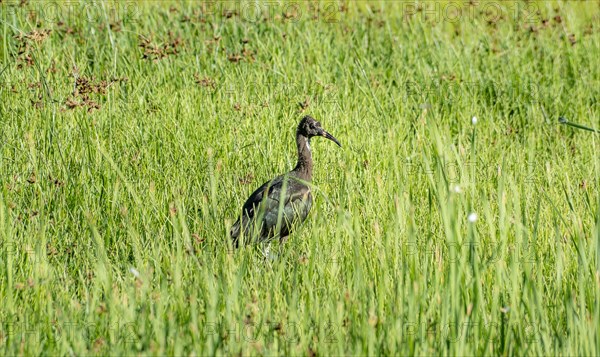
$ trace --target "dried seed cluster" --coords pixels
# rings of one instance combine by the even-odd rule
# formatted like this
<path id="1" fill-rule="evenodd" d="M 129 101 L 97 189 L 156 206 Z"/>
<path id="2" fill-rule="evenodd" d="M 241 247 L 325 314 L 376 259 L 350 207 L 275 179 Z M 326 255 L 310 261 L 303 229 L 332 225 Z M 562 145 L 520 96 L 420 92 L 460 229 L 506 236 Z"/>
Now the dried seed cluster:
<path id="1" fill-rule="evenodd" d="M 139 46 L 143 51 L 142 58 L 148 60 L 157 61 L 171 55 L 176 55 L 181 52 L 184 46 L 183 40 L 180 36 L 176 36 L 173 32 L 169 31 L 168 36 L 168 40 L 164 43 L 160 44 L 156 44 L 152 42 L 152 36 L 139 36 Z"/>
<path id="2" fill-rule="evenodd" d="M 103 80 L 98 81 L 94 76 L 90 77 L 80 76 L 82 77 L 76 77 L 75 84 L 75 88 L 71 96 L 66 99 L 65 104 L 68 109 L 73 109 L 77 107 L 85 107 L 90 112 L 95 109 L 100 109 L 100 104 L 96 101 L 92 99 L 92 95 L 99 95 L 101 96 L 106 95 L 108 87 L 115 83 L 125 82 L 129 79 L 125 77 L 119 78 L 115 78 L 109 81 Z"/>
<path id="3" fill-rule="evenodd" d="M 38 45 L 45 41 L 49 37 L 51 30 L 48 29 L 44 30 L 35 30 L 26 34 L 19 34 L 13 37 L 17 40 L 17 54 L 16 59 L 18 64 L 17 68 L 21 69 L 25 66 L 33 66 L 34 62 L 32 52 L 34 45 Z"/>

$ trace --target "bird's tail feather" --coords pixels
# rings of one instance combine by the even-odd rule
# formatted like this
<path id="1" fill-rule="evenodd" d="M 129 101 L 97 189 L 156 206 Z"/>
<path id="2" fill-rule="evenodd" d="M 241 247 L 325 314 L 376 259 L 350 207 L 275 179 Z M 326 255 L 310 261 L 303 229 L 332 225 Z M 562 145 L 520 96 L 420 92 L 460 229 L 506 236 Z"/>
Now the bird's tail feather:
<path id="1" fill-rule="evenodd" d="M 239 238 L 241 231 L 240 217 L 238 219 L 232 226 L 230 231 L 230 235 L 232 239 L 232 244 L 234 248 L 238 248 L 239 242 Z"/>

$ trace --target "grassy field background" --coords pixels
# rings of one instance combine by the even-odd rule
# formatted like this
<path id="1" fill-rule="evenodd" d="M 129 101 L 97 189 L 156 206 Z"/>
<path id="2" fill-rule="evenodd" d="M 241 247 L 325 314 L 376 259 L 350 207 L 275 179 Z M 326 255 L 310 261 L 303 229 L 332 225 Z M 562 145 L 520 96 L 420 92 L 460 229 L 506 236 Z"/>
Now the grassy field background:
<path id="1" fill-rule="evenodd" d="M 535 2 L 248 2 L 57 2 L 8 0 L 0 3 L 0 333 L 0 355 L 102 355 L 106 354 L 237 355 L 419 354 L 424 355 L 597 355 L 600 351 L 600 136 L 558 124 L 558 117 L 600 129 L 600 6 L 598 2 L 541 1 Z M 248 194 L 265 181 L 295 166 L 294 128 L 305 113 L 314 116 L 342 143 L 343 149 L 317 137 L 312 143 L 315 162 L 315 203 L 306 223 L 282 246 L 272 245 L 273 258 L 266 261 L 259 246 L 232 251 L 227 234 Z"/>

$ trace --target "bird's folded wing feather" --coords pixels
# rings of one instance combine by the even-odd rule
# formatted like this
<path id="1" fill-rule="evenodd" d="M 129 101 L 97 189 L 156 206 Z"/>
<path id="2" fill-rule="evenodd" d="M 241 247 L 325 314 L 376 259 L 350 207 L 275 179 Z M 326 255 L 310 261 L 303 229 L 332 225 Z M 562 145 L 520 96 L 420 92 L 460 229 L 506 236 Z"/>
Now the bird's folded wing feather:
<path id="1" fill-rule="evenodd" d="M 284 200 L 284 205 L 287 205 L 288 203 L 302 198 L 309 193 L 310 189 L 306 186 L 296 182 L 294 177 L 288 177 L 286 191 L 282 196 L 282 191 L 284 184 L 284 175 L 267 182 L 253 192 L 244 205 L 243 209 L 251 219 L 255 213 L 255 209 L 257 209 L 263 200 L 265 200 L 263 208 L 267 211 L 277 208 L 282 197 Z M 293 187 L 293 191 L 289 189 Z M 265 199 L 265 193 L 267 194 Z"/>
<path id="2" fill-rule="evenodd" d="M 284 181 L 284 176 L 280 176 L 265 183 L 252 193 L 243 206 L 243 214 L 233 225 L 230 233 L 234 240 L 240 235 L 242 227 L 255 219 L 260 207 L 264 215 L 262 218 L 267 227 L 275 225 L 277 220 Z M 307 199 L 310 195 L 310 188 L 303 182 L 294 177 L 288 177 L 286 191 L 283 195 L 284 200 L 283 213 L 286 220 L 291 219 L 298 214 L 305 216 L 310 208 L 311 202 Z"/>

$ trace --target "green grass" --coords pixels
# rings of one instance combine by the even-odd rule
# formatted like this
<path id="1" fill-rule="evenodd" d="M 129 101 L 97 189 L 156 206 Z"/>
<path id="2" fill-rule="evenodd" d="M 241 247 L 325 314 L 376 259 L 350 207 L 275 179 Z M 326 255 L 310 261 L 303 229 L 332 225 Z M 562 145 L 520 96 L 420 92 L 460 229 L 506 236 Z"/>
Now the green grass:
<path id="1" fill-rule="evenodd" d="M 600 34 L 598 2 L 464 2 L 461 14 L 445 2 L 422 2 L 423 11 L 401 2 L 300 3 L 299 8 L 270 2 L 260 22 L 247 7 L 227 3 L 177 2 L 65 4 L 5 1 L 0 6 L 0 355 L 119 355 L 313 355 L 412 355 L 597 355 L 600 351 L 600 136 L 558 123 L 558 117 L 600 130 Z M 294 130 L 301 117 L 309 113 L 342 142 L 343 149 L 319 138 L 313 139 L 315 202 L 307 222 L 283 245 L 272 245 L 277 258 L 266 262 L 258 246 L 231 251 L 227 234 L 246 197 L 260 184 L 295 165 Z"/>

